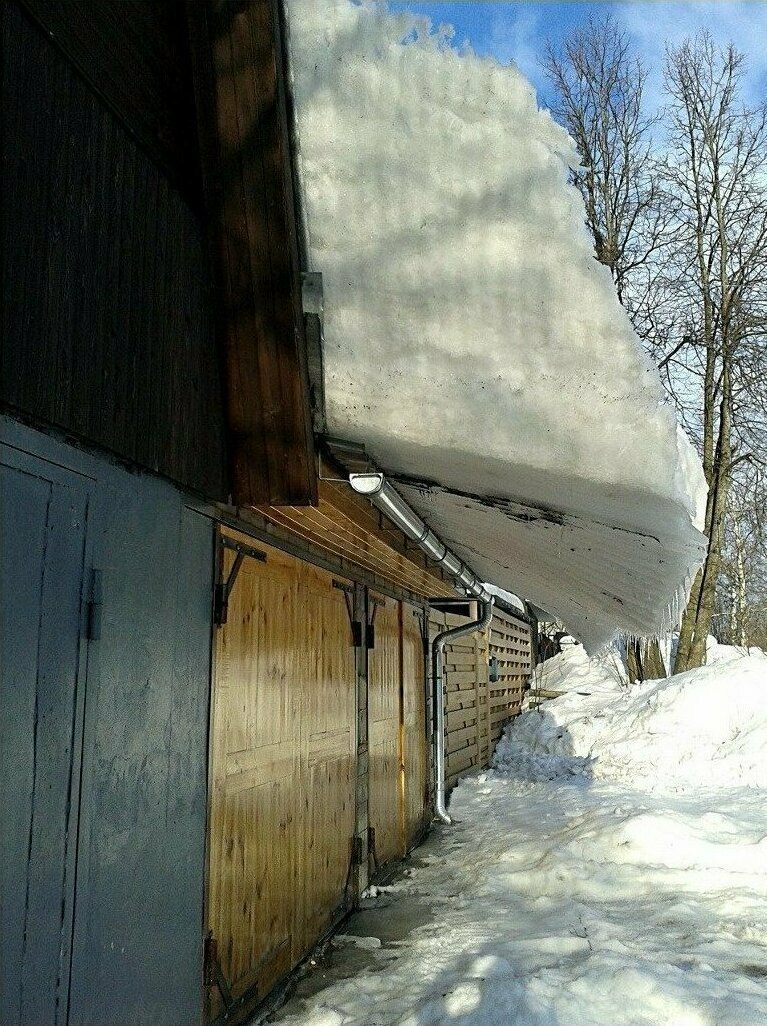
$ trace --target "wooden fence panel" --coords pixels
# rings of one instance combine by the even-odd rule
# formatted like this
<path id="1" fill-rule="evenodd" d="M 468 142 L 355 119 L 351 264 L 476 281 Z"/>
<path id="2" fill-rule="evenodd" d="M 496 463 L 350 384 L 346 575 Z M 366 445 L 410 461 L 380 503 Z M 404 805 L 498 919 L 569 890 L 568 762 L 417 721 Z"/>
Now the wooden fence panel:
<path id="1" fill-rule="evenodd" d="M 220 966 L 236 997 L 256 984 L 260 997 L 301 958 L 344 907 L 354 827 L 355 675 L 352 641 L 344 591 L 333 587 L 332 576 L 264 545 L 266 563 L 245 558 L 230 599 L 227 625 L 219 630 L 212 705 L 208 904 L 208 924 L 217 943 Z M 208 1009 L 212 1016 L 221 1009 L 215 993 Z M 232 554 L 226 550 L 224 572 L 232 565 Z"/>
<path id="2" fill-rule="evenodd" d="M 446 737 L 446 784 L 450 790 L 462 774 L 487 765 L 506 723 L 520 711 L 524 686 L 531 672 L 531 637 L 529 625 L 514 616 L 496 608 L 489 631 L 463 636 L 445 647 L 444 664 L 444 689 Z M 432 610 L 430 616 L 430 634 L 432 640 L 439 631 L 466 623 L 466 617 Z M 489 659 L 496 656 L 498 667 L 498 681 L 489 681 Z"/>
<path id="3" fill-rule="evenodd" d="M 526 622 L 503 610 L 496 608 L 490 630 L 489 655 L 497 660 L 497 670 L 498 680 L 489 683 L 489 717 L 491 750 L 495 747 L 503 732 L 504 727 L 512 718 L 520 713 L 524 690 L 532 671 L 532 657 L 531 630 Z"/>

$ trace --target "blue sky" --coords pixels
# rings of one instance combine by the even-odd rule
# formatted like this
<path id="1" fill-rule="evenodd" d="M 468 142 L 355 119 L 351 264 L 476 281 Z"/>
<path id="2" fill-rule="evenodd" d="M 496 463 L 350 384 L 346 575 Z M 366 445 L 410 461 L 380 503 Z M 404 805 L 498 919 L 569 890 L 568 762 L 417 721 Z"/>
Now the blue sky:
<path id="1" fill-rule="evenodd" d="M 676 0 L 614 0 L 542 2 L 478 2 L 455 3 L 390 2 L 391 9 L 405 9 L 428 16 L 436 26 L 445 21 L 456 27 L 455 45 L 469 42 L 476 53 L 494 57 L 504 63 L 514 61 L 537 88 L 541 102 L 547 104 L 548 91 L 538 63 L 546 39 L 559 40 L 573 28 L 585 22 L 591 14 L 601 15 L 609 8 L 630 32 L 651 74 L 648 84 L 648 101 L 654 105 L 660 102 L 662 85 L 661 71 L 666 42 L 675 43 L 702 28 L 708 28 L 721 45 L 731 41 L 746 55 L 748 62 L 744 98 L 752 105 L 767 99 L 767 0 L 707 0 L 683 2 Z"/>

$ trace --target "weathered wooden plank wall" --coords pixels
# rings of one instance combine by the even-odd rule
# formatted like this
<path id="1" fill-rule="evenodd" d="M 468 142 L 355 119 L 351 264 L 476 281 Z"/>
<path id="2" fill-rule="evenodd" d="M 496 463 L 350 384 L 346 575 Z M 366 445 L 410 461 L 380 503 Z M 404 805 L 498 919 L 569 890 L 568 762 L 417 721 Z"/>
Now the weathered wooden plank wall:
<path id="1" fill-rule="evenodd" d="M 371 594 L 370 601 L 375 643 L 369 653 L 368 668 L 369 822 L 375 833 L 374 861 L 378 867 L 402 856 L 404 852 L 401 811 L 401 693 L 402 683 L 400 602 Z"/>
<path id="2" fill-rule="evenodd" d="M 2 234 L 3 280 L 1 400 L 12 412 L 58 428 L 214 499 L 227 497 L 223 404 L 213 328 L 203 228 L 193 212 L 124 126 L 28 15 L 13 2 L 4 5 L 2 114 L 3 146 Z M 82 5 L 53 4 L 51 10 L 76 21 Z"/>
<path id="3" fill-rule="evenodd" d="M 227 622 L 218 633 L 212 708 L 207 922 L 216 941 L 221 968 L 236 998 L 255 986 L 261 998 L 309 950 L 345 906 L 351 866 L 354 819 L 356 720 L 355 662 L 346 592 L 334 586 L 331 575 L 265 545 L 266 562 L 245 559 L 231 597 Z M 211 995 L 211 1013 L 221 1008 L 218 992 Z M 231 565 L 232 554 L 226 551 L 225 573 Z"/>
<path id="4" fill-rule="evenodd" d="M 430 819 L 429 798 L 429 736 L 427 720 L 426 697 L 428 682 L 426 671 L 422 625 L 423 611 L 403 602 L 402 607 L 402 681 L 403 705 L 402 720 L 403 752 L 403 829 L 406 848 L 411 848 L 421 836 Z"/>
<path id="5" fill-rule="evenodd" d="M 347 482 L 320 479 L 318 486 L 318 503 L 316 507 L 269 507 L 260 509 L 259 514 L 276 527 L 336 559 L 345 560 L 364 570 L 379 588 L 386 586 L 424 596 L 454 596 L 454 588 L 416 547 L 408 544 L 404 535 L 386 523 L 367 499 L 353 493 Z"/>
<path id="6" fill-rule="evenodd" d="M 256 3 L 226 3 L 219 0 L 198 0 L 188 6 L 206 200 L 211 223 L 211 237 L 218 287 L 218 312 L 226 366 L 227 413 L 231 445 L 232 491 L 236 505 L 304 505 L 316 502 L 316 478 L 298 248 L 283 67 L 279 5 L 277 0 L 262 0 Z"/>
<path id="7" fill-rule="evenodd" d="M 20 0 L 23 6 L 73 64 L 106 106 L 116 115 L 190 203 L 197 208 L 202 201 L 195 112 L 191 81 L 184 0 Z"/>

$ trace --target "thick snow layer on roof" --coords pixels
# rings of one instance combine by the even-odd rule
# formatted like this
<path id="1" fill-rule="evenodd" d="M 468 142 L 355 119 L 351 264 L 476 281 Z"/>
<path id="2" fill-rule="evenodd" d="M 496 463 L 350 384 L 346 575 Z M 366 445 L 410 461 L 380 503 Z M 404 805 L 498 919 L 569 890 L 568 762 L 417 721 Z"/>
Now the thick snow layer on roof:
<path id="1" fill-rule="evenodd" d="M 324 275 L 325 396 L 328 432 L 363 444 L 378 463 L 401 483 L 404 496 L 481 576 L 556 613 L 593 648 L 618 630 L 652 634 L 664 623 L 701 556 L 701 538 L 692 521 L 701 517 L 705 488 L 698 459 L 662 399 L 659 381 L 616 298 L 608 270 L 594 261 L 579 195 L 566 181 L 575 154 L 568 136 L 536 105 L 533 89 L 518 71 L 452 48 L 422 19 L 387 13 L 384 6 L 290 0 L 288 8 L 301 189 L 311 267 Z"/>

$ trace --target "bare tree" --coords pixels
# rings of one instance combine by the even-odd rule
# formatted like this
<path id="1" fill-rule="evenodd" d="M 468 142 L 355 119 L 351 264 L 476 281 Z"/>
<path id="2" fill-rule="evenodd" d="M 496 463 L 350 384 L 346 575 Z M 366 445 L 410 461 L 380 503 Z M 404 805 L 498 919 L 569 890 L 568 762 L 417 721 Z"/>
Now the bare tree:
<path id="1" fill-rule="evenodd" d="M 587 225 L 593 238 L 595 258 L 610 269 L 618 297 L 637 327 L 646 321 L 649 307 L 645 299 L 652 276 L 652 257 L 662 237 L 664 222 L 663 208 L 657 201 L 652 132 L 658 117 L 644 114 L 643 96 L 647 73 L 638 57 L 632 53 L 631 40 L 609 13 L 572 33 L 559 50 L 548 44 L 543 66 L 557 98 L 552 112 L 574 139 L 582 166 L 570 176 L 584 199 Z M 634 639 L 627 641 L 627 663 L 630 680 L 653 679 L 667 675 L 657 640 L 647 643 Z"/>
<path id="2" fill-rule="evenodd" d="M 609 14 L 572 33 L 559 51 L 549 43 L 542 66 L 558 98 L 552 112 L 574 139 L 582 166 L 572 172 L 572 180 L 584 199 L 588 227 L 594 240 L 595 257 L 610 269 L 621 304 L 628 306 L 631 275 L 646 264 L 657 244 L 662 219 L 652 169 L 652 129 L 658 118 L 643 113 L 643 94 L 647 73 L 638 57 L 632 54 L 630 38 Z"/>
<path id="3" fill-rule="evenodd" d="M 747 110 L 739 102 L 743 57 L 731 46 L 719 51 L 706 32 L 667 52 L 665 79 L 668 104 L 663 116 L 667 145 L 658 157 L 652 135 L 658 120 L 642 111 L 646 70 L 632 53 L 630 39 L 609 14 L 572 34 L 560 50 L 548 46 L 543 67 L 558 96 L 553 112 L 574 138 L 582 165 L 571 177 L 583 198 L 597 259 L 610 268 L 619 298 L 660 371 L 681 423 L 698 444 L 709 489 L 705 521 L 708 544 L 706 562 L 694 582 L 682 622 L 675 672 L 703 663 L 727 533 L 729 551 L 736 551 L 735 520 L 727 514 L 732 476 L 767 459 L 767 152 L 767 109 Z M 632 653 L 636 676 L 655 675 L 662 664 L 657 646 L 636 645 Z"/>
<path id="4" fill-rule="evenodd" d="M 731 496 L 726 523 L 726 536 L 720 572 L 721 584 L 717 604 L 718 623 L 715 632 L 721 639 L 738 646 L 763 645 L 767 642 L 767 523 L 767 484 L 759 463 L 746 466 L 746 473 L 737 473 L 731 485 Z"/>
<path id="5" fill-rule="evenodd" d="M 706 559 L 694 582 L 681 627 L 674 672 L 702 665 L 714 608 L 717 583 L 721 568 L 726 513 L 733 472 L 741 461 L 759 458 L 755 452 L 740 446 L 735 414 L 754 399 L 748 388 L 748 353 L 765 326 L 763 285 L 767 256 L 767 108 L 747 111 L 739 102 L 743 57 L 732 46 L 720 51 L 706 32 L 667 51 L 665 81 L 668 98 L 668 150 L 659 175 L 663 187 L 662 202 L 669 215 L 664 244 L 664 274 L 673 316 L 666 341 L 683 372 L 676 374 L 686 388 L 699 375 L 700 443 L 705 477 L 709 487 L 705 523 L 708 540 Z"/>

